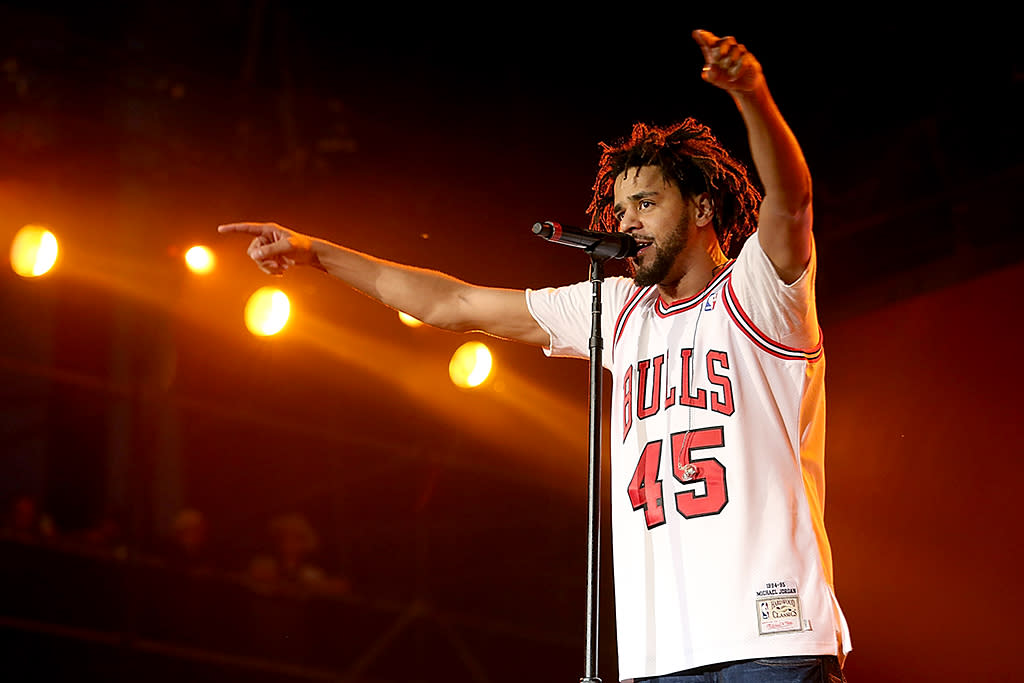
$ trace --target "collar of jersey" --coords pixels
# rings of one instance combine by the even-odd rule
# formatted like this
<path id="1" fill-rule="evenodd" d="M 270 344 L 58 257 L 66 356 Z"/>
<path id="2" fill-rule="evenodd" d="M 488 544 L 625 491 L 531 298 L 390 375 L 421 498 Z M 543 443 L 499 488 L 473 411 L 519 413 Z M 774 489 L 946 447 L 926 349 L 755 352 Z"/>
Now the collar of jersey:
<path id="1" fill-rule="evenodd" d="M 732 260 L 708 283 L 702 291 L 688 298 L 668 303 L 663 300 L 659 292 L 656 299 L 654 309 L 657 314 L 661 317 L 678 314 L 692 309 L 701 304 L 710 293 L 730 275 L 735 261 Z"/>

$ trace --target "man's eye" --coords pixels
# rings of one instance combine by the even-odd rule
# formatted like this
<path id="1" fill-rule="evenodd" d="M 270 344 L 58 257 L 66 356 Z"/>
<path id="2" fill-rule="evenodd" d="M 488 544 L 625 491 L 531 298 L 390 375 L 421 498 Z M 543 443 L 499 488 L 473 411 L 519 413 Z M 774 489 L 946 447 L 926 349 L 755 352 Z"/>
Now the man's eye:
<path id="1" fill-rule="evenodd" d="M 648 208 L 652 206 L 653 206 L 653 202 L 649 200 L 643 200 L 639 202 L 639 208 L 644 209 Z"/>

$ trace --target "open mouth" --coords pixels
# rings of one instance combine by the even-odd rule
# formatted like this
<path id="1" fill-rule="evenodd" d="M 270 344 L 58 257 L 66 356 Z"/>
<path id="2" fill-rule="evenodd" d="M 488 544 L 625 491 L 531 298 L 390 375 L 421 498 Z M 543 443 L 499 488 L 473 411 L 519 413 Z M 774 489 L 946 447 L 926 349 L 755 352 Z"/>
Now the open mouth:
<path id="1" fill-rule="evenodd" d="M 653 244 L 653 240 L 638 239 L 636 240 L 638 247 L 636 252 L 632 258 L 639 259 L 642 254 Z"/>

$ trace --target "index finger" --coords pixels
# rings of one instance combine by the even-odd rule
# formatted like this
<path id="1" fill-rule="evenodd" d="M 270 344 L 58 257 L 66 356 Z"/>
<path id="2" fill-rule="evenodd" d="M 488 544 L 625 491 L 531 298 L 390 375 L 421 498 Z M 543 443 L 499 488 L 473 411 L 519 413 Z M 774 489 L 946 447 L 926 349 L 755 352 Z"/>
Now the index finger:
<path id="1" fill-rule="evenodd" d="M 219 225 L 217 229 L 219 233 L 237 232 L 258 235 L 262 235 L 272 228 L 269 225 L 261 223 L 252 223 L 244 222 Z"/>
<path id="2" fill-rule="evenodd" d="M 692 36 L 701 48 L 706 60 L 711 60 L 713 56 L 711 51 L 715 45 L 721 41 L 719 37 L 709 31 L 698 29 L 692 32 Z"/>

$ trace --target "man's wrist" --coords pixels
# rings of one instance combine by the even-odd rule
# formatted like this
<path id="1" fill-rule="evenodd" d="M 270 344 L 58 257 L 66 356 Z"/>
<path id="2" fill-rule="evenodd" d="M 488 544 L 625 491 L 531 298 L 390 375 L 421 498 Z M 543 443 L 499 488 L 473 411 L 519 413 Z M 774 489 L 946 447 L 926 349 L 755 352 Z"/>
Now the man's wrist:
<path id="1" fill-rule="evenodd" d="M 327 269 L 323 264 L 321 260 L 321 253 L 327 248 L 327 244 L 324 241 L 317 238 L 311 238 L 309 249 L 309 266 L 327 273 Z"/>
<path id="2" fill-rule="evenodd" d="M 730 93 L 740 108 L 762 108 L 773 105 L 773 99 L 765 81 L 762 79 L 759 84 L 749 91 L 730 91 Z"/>

